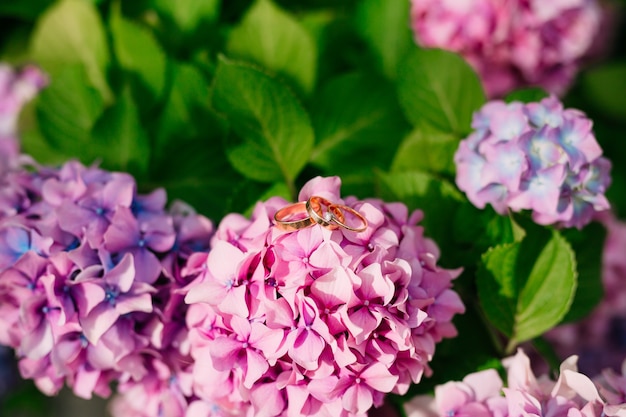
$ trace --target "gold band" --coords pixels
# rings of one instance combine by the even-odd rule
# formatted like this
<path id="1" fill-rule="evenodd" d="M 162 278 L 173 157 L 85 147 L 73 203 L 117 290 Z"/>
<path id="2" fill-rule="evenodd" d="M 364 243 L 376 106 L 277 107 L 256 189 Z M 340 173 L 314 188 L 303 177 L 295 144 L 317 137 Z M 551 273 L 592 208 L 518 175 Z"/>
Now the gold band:
<path id="1" fill-rule="evenodd" d="M 364 216 L 356 210 L 352 208 L 345 205 L 337 204 L 332 204 L 328 207 L 328 211 L 331 213 L 332 221 L 339 226 L 351 231 L 357 232 L 361 232 L 367 229 L 368 223 Z M 360 227 L 354 227 L 350 226 L 345 223 L 345 212 L 347 212 L 358 218 L 362 224 Z"/>
<path id="2" fill-rule="evenodd" d="M 306 202 L 299 202 L 282 208 L 275 213 L 274 217 L 277 227 L 282 230 L 291 231 L 305 228 L 313 224 L 313 220 L 310 215 L 303 217 L 297 215 L 308 214 L 308 207 Z M 294 220 L 292 219 L 295 217 L 301 217 Z"/>
<path id="3" fill-rule="evenodd" d="M 306 209 L 311 219 L 320 225 L 328 229 L 333 230 L 337 229 L 338 225 L 332 223 L 333 215 L 328 208 L 334 204 L 326 199 L 321 197 L 315 196 L 311 196 L 306 202 Z M 324 211 L 323 207 L 326 207 L 326 211 Z"/>

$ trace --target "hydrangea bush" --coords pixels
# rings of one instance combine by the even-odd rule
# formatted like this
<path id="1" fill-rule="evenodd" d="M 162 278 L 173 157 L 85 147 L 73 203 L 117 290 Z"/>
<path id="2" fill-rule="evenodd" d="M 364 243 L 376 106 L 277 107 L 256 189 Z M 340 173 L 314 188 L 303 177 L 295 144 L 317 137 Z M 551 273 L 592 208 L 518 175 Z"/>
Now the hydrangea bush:
<path id="1" fill-rule="evenodd" d="M 108 410 L 91 410 L 84 415 L 123 417 L 298 416 L 544 416 L 593 417 L 626 415 L 624 320 L 626 177 L 622 139 L 626 115 L 619 91 L 626 76 L 622 47 L 606 43 L 625 35 L 618 23 L 601 27 L 601 7 L 614 11 L 610 21 L 619 22 L 620 4 L 580 0 L 549 2 L 532 1 L 324 0 L 293 2 L 278 0 L 197 1 L 28 0 L 0 5 L 0 72 L 0 343 L 15 356 L 0 358 L 1 376 L 17 367 L 25 383 L 0 385 L 0 414 L 21 415 L 25 397 L 46 416 L 56 406 L 65 417 L 64 403 L 48 402 L 66 387 L 80 398 L 110 397 Z M 296 210 L 296 227 L 281 226 L 279 212 Z M 582 65 L 590 55 L 599 60 L 594 68 Z M 365 226 L 351 231 L 350 216 Z M 313 201 L 325 201 L 317 213 Z"/>

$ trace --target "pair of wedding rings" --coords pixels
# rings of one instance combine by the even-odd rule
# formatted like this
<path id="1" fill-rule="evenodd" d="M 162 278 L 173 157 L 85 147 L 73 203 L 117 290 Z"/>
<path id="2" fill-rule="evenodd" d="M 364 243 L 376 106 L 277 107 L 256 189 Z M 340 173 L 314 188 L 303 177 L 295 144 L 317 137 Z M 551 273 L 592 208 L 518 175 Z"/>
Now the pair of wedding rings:
<path id="1" fill-rule="evenodd" d="M 277 211 L 274 216 L 277 227 L 283 230 L 292 231 L 308 227 L 315 224 L 318 224 L 330 230 L 334 230 L 340 227 L 355 232 L 362 232 L 367 228 L 368 224 L 364 216 L 356 210 L 343 204 L 337 204 L 318 196 L 312 196 L 306 201 L 296 203 L 285 207 Z"/>

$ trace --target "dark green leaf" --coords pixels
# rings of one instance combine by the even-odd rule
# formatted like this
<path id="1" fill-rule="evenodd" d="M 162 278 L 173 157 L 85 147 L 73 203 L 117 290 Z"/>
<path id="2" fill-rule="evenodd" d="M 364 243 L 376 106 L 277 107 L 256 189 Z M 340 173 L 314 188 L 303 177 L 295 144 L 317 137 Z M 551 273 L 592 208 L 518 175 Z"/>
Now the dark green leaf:
<path id="1" fill-rule="evenodd" d="M 602 112 L 622 121 L 626 121 L 626 108 L 621 94 L 616 94 L 617 91 L 626 91 L 626 62 L 614 62 L 596 68 L 585 73 L 582 78 L 582 85 L 587 99 Z"/>
<path id="2" fill-rule="evenodd" d="M 293 185 L 295 179 L 310 157 L 314 139 L 313 131 L 308 115 L 287 87 L 275 79 L 247 65 L 237 63 L 221 58 L 214 79 L 212 102 L 215 109 L 229 120 L 233 134 L 227 144 L 228 157 L 233 166 L 245 176 L 258 181 L 269 182 L 285 181 L 294 192 Z"/>
<path id="3" fill-rule="evenodd" d="M 568 311 L 573 299 L 576 287 L 576 263 L 575 256 L 568 242 L 556 231 L 549 232 L 540 229 L 527 234 L 523 241 L 496 246 L 484 254 L 478 274 L 478 291 L 482 307 L 491 323 L 510 338 L 509 351 L 519 343 L 534 338 L 558 324 Z"/>
<path id="4" fill-rule="evenodd" d="M 412 42 L 411 32 L 409 26 L 409 13 L 410 1 L 365 0 L 360 2 L 357 8 L 356 19 L 357 30 L 366 41 L 376 57 L 380 70 L 390 79 L 396 79 L 398 63 L 408 49 Z"/>
<path id="5" fill-rule="evenodd" d="M 381 197 L 388 201 L 403 201 L 411 210 L 418 209 L 424 211 L 424 219 L 421 223 L 425 229 L 425 234 L 435 240 L 442 247 L 442 264 L 453 257 L 454 253 L 445 249 L 451 249 L 454 236 L 453 223 L 454 216 L 464 200 L 462 196 L 453 185 L 444 180 L 423 172 L 405 172 L 401 173 L 377 173 Z"/>
<path id="6" fill-rule="evenodd" d="M 416 170 L 446 175 L 453 176 L 455 172 L 454 155 L 458 147 L 460 138 L 454 134 L 443 132 L 426 123 L 422 123 L 421 125 L 415 128 L 411 134 L 407 136 L 397 150 L 392 166 L 392 171 L 407 171 Z"/>
<path id="7" fill-rule="evenodd" d="M 540 101 L 545 98 L 549 95 L 546 91 L 540 88 L 527 88 L 523 89 L 517 90 L 507 95 L 505 101 L 508 102 L 518 101 L 524 103 L 536 102 Z"/>
<path id="8" fill-rule="evenodd" d="M 578 284 L 575 297 L 570 310 L 563 320 L 567 322 L 579 320 L 588 315 L 602 299 L 604 294 L 602 279 L 602 258 L 604 250 L 604 242 L 606 235 L 606 230 L 600 223 L 593 223 L 586 226 L 583 230 L 569 229 L 563 232 L 564 236 L 570 243 L 576 254 L 577 267 L 578 273 Z"/>
<path id="9" fill-rule="evenodd" d="M 161 114 L 158 119 L 158 127 L 156 136 L 157 154 L 162 155 L 161 148 L 173 141 L 178 141 L 182 137 L 198 137 L 203 125 L 202 120 L 206 115 L 210 106 L 210 86 L 199 70 L 190 65 L 178 63 L 172 66 L 172 74 L 171 87 Z"/>
<path id="10" fill-rule="evenodd" d="M 146 28 L 124 18 L 121 14 L 118 7 L 114 6 L 111 13 L 110 24 L 112 33 L 114 50 L 118 61 L 124 69 L 136 75 L 149 90 L 154 98 L 160 97 L 164 89 L 166 68 L 166 55 L 150 31 Z"/>
<path id="11" fill-rule="evenodd" d="M 97 88 L 100 94 L 107 103 L 112 101 L 112 95 L 106 79 L 106 74 L 110 58 L 104 27 L 97 8 L 91 3 L 81 0 L 62 0 L 47 10 L 38 20 L 33 33 L 31 41 L 30 53 L 31 59 L 40 65 L 54 78 L 69 65 L 80 64 L 85 67 L 90 84 Z"/>
<path id="12" fill-rule="evenodd" d="M 313 104 L 311 112 L 316 134 L 316 143 L 311 159 L 312 163 L 330 173 L 339 175 L 360 173 L 372 178 L 372 167 L 387 168 L 400 141 L 409 127 L 402 117 L 393 88 L 385 80 L 360 74 L 349 74 L 337 78 L 326 84 Z"/>
<path id="13" fill-rule="evenodd" d="M 43 10 L 52 4 L 55 0 L 21 0 L 19 1 L 6 1 L 0 2 L 0 16 L 6 16 L 18 18 L 26 20 L 35 20 Z"/>
<path id="14" fill-rule="evenodd" d="M 230 56 L 254 62 L 286 78 L 297 86 L 302 92 L 307 93 L 311 92 L 315 82 L 317 55 L 317 47 L 312 37 L 307 31 L 295 18 L 279 8 L 269 0 L 257 0 L 248 11 L 241 22 L 230 34 L 226 50 Z"/>
<path id="15" fill-rule="evenodd" d="M 99 155 L 102 159 L 104 168 L 129 172 L 137 176 L 141 179 L 147 174 L 151 148 L 148 138 L 139 118 L 138 107 L 127 86 L 118 97 L 115 104 L 109 108 L 97 122 L 92 133 L 93 139 L 98 145 Z"/>
<path id="16" fill-rule="evenodd" d="M 231 211 L 231 202 L 236 196 L 236 189 L 244 180 L 229 164 L 223 148 L 223 139 L 227 130 L 225 124 L 209 109 L 210 97 L 206 80 L 196 68 L 185 64 L 175 64 L 172 69 L 172 87 L 165 99 L 164 109 L 158 120 L 156 142 L 153 149 L 150 170 L 151 183 L 150 188 L 161 186 L 165 187 L 171 199 L 182 199 L 204 214 L 216 221 Z"/>
<path id="17" fill-rule="evenodd" d="M 399 66 L 398 81 L 398 93 L 401 104 L 407 117 L 417 126 L 425 120 L 443 131 L 464 135 L 471 131 L 471 119 L 473 112 L 479 109 L 485 102 L 485 96 L 478 77 L 465 61 L 459 56 L 450 52 L 439 50 L 422 50 L 415 47 L 406 56 Z"/>

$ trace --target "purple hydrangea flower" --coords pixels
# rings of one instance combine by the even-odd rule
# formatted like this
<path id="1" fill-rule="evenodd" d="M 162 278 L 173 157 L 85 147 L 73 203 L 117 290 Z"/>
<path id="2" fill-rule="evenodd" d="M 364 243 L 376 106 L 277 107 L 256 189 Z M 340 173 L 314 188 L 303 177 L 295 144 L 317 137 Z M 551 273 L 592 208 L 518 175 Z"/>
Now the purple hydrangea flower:
<path id="1" fill-rule="evenodd" d="M 352 207 L 368 218 L 369 228 L 359 233 L 341 229 L 329 230 L 317 225 L 292 232 L 285 232 L 274 226 L 272 219 L 275 212 L 289 203 L 279 197 L 258 203 L 250 220 L 236 214 L 225 217 L 218 227 L 209 254 L 190 255 L 185 274 L 197 277 L 188 287 L 186 301 L 191 303 L 187 317 L 195 394 L 204 404 L 193 403 L 194 415 L 311 415 L 362 416 L 373 406 L 381 406 L 385 393 L 405 394 L 411 384 L 430 372 L 428 364 L 434 353 L 436 343 L 457 333 L 450 320 L 465 309 L 459 297 L 451 288 L 451 282 L 460 272 L 437 267 L 439 251 L 435 243 L 424 237 L 422 227 L 416 225 L 423 215 L 419 211 L 410 216 L 406 206 L 374 200 L 360 201 L 352 197 L 340 199 L 339 178 L 318 178 L 308 181 L 300 193 L 300 202 L 315 194 Z"/>
<path id="2" fill-rule="evenodd" d="M 574 78 L 582 59 L 589 51 L 600 26 L 602 15 L 598 2 L 594 0 L 565 0 L 561 1 L 523 0 L 411 0 L 411 20 L 417 43 L 424 47 L 440 48 L 460 53 L 478 73 L 489 97 L 500 97 L 517 88 L 527 86 L 540 86 L 555 94 L 562 94 Z"/>
<path id="3" fill-rule="evenodd" d="M 33 379 L 42 392 L 53 395 L 66 383 L 78 396 L 89 398 L 93 394 L 109 396 L 111 381 L 124 382 L 118 386 L 123 391 L 145 390 L 150 393 L 153 385 L 169 386 L 159 378 L 174 378 L 183 373 L 190 361 L 185 322 L 186 307 L 179 292 L 191 280 L 180 273 L 192 251 L 206 251 L 213 231 L 211 222 L 190 209 L 168 213 L 164 207 L 166 196 L 163 190 L 145 196 L 137 194 L 134 179 L 126 174 L 110 172 L 71 161 L 57 169 L 38 166 L 13 165 L 2 177 L 12 188 L 13 192 L 0 195 L 0 206 L 5 208 L 0 215 L 0 319 L 0 343 L 16 348 L 21 373 L 24 377 Z M 161 355 L 159 370 L 152 362 Z"/>
<path id="4" fill-rule="evenodd" d="M 580 112 L 572 109 L 565 109 L 555 96 L 551 96 L 538 103 L 523 104 L 518 102 L 508 104 L 498 101 L 490 102 L 474 115 L 473 126 L 476 130 L 466 139 L 462 141 L 455 155 L 457 170 L 456 184 L 476 207 L 483 208 L 489 203 L 500 215 L 509 211 L 531 210 L 533 218 L 539 224 L 557 224 L 563 227 L 576 227 L 581 228 L 591 220 L 596 213 L 609 210 L 609 203 L 604 194 L 610 182 L 610 162 L 602 156 L 602 152 L 591 129 L 592 122 Z"/>

